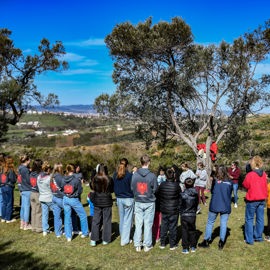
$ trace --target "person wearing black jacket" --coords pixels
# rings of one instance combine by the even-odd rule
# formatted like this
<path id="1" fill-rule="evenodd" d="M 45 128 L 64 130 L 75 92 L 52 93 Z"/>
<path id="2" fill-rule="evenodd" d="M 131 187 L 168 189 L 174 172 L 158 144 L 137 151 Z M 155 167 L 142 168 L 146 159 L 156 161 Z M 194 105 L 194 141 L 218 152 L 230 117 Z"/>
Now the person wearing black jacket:
<path id="1" fill-rule="evenodd" d="M 160 211 L 162 215 L 161 227 L 160 238 L 160 248 L 163 249 L 165 248 L 165 244 L 168 232 L 169 232 L 170 236 L 169 243 L 170 241 L 170 250 L 175 250 L 177 246 L 177 226 L 179 214 L 179 198 L 181 190 L 179 183 L 175 181 L 174 172 L 172 169 L 167 169 L 165 173 L 166 177 L 166 181 L 161 183 L 157 190 L 156 195 L 159 201 L 160 205 Z"/>
<path id="2" fill-rule="evenodd" d="M 196 236 L 196 213 L 199 201 L 198 197 L 198 193 L 194 187 L 194 184 L 195 180 L 188 177 L 185 181 L 185 190 L 180 195 L 180 212 L 181 220 L 182 242 L 182 249 L 183 247 L 182 253 L 184 254 L 188 254 L 189 252 L 189 247 L 191 250 L 191 252 L 195 252 L 197 243 Z"/>
<path id="3" fill-rule="evenodd" d="M 103 164 L 99 164 L 97 167 L 97 172 L 93 179 L 92 184 L 91 184 L 94 192 L 90 193 L 90 198 L 94 205 L 94 214 L 92 222 L 91 233 L 91 237 L 90 246 L 96 246 L 96 243 L 99 239 L 100 228 L 101 220 L 103 220 L 102 240 L 103 240 L 102 244 L 106 245 L 111 242 L 111 232 L 112 208 L 113 202 L 112 197 L 113 187 L 113 183 L 112 178 L 108 176 L 107 166 Z"/>

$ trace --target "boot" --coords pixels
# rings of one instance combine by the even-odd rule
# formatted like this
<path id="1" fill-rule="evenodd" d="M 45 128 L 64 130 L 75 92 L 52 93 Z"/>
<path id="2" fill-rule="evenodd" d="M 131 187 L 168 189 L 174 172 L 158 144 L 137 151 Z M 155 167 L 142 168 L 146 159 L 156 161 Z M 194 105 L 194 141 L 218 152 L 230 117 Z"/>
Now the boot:
<path id="1" fill-rule="evenodd" d="M 222 250 L 225 244 L 225 242 L 221 240 L 219 240 L 218 246 L 219 250 Z"/>
<path id="2" fill-rule="evenodd" d="M 204 248 L 209 248 L 210 247 L 209 242 L 210 241 L 205 239 L 200 243 L 199 242 L 198 246 Z"/>

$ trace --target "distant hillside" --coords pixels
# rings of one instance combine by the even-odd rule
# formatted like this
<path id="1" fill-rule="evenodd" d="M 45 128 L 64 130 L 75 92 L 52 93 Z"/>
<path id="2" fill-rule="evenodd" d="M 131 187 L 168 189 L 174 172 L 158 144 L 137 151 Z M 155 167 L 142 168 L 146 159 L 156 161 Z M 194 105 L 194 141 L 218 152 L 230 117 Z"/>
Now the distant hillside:
<path id="1" fill-rule="evenodd" d="M 64 112 L 78 114 L 95 114 L 97 113 L 94 108 L 94 105 L 92 104 L 90 105 L 61 105 L 53 107 L 48 107 L 44 108 L 40 106 L 36 106 L 36 109 L 39 111 L 59 112 Z"/>

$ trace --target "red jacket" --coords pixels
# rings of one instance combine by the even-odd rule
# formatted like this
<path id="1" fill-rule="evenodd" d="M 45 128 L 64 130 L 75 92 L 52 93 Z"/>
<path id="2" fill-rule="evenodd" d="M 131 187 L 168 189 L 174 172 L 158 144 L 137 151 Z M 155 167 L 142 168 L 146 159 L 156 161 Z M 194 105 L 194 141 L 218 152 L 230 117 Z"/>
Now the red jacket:
<path id="1" fill-rule="evenodd" d="M 233 179 L 231 179 L 234 184 L 237 184 L 241 175 L 241 171 L 240 168 L 236 167 L 235 170 L 232 170 L 232 168 L 230 168 L 229 167 L 228 172 L 231 177 L 233 177 Z"/>
<path id="2" fill-rule="evenodd" d="M 261 170 L 255 170 L 250 172 L 246 175 L 246 176 L 242 184 L 243 186 L 247 191 L 246 195 L 245 197 L 247 201 L 255 201 L 264 200 L 266 199 L 268 195 L 267 190 L 267 176 L 265 172 Z"/>

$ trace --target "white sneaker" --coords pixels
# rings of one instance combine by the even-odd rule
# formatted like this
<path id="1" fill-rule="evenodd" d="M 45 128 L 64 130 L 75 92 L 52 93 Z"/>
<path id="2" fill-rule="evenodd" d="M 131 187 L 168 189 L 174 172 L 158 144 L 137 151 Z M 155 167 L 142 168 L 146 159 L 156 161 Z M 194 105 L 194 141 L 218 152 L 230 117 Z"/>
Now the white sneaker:
<path id="1" fill-rule="evenodd" d="M 11 219 L 13 220 L 7 220 L 6 223 L 11 223 L 16 222 L 16 219 Z"/>
<path id="2" fill-rule="evenodd" d="M 82 235 L 82 232 L 80 231 L 74 231 L 73 230 L 72 235 Z"/>
<path id="3" fill-rule="evenodd" d="M 71 242 L 71 238 L 67 238 L 67 242 Z"/>
<path id="4" fill-rule="evenodd" d="M 136 247 L 136 252 L 141 252 L 141 247 L 139 246 Z"/>
<path id="5" fill-rule="evenodd" d="M 148 246 L 144 246 L 144 251 L 146 252 L 150 251 L 153 247 L 154 246 L 146 247 Z"/>
<path id="6" fill-rule="evenodd" d="M 237 203 L 235 203 L 234 206 L 236 209 L 238 207 Z"/>
<path id="7" fill-rule="evenodd" d="M 81 238 L 88 238 L 89 236 L 89 234 L 85 235 L 83 235 L 82 233 Z"/>
<path id="8" fill-rule="evenodd" d="M 3 219 L 2 220 L 1 218 L 1 223 L 3 223 L 7 221 Z"/>

